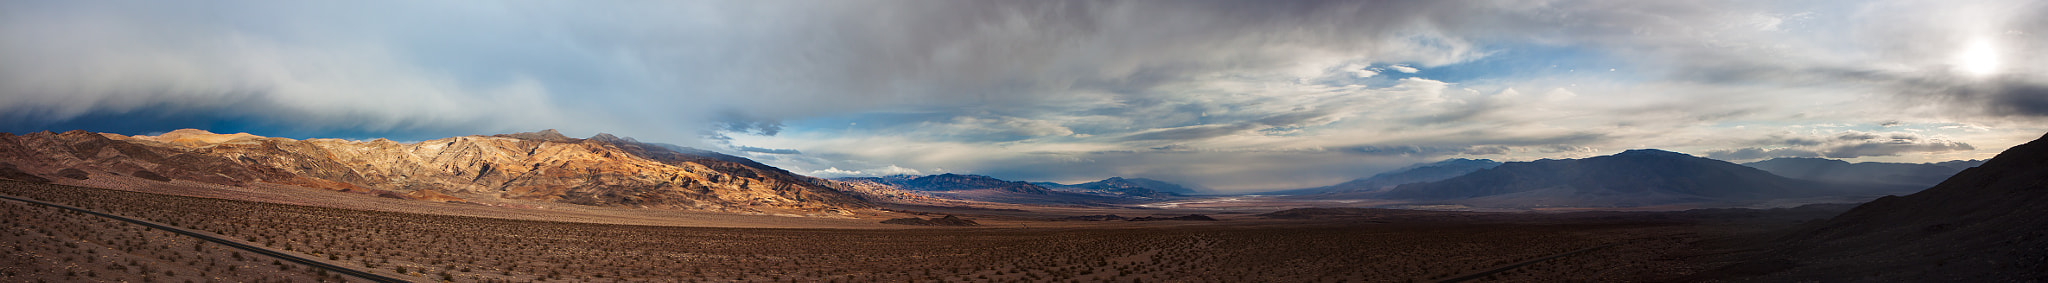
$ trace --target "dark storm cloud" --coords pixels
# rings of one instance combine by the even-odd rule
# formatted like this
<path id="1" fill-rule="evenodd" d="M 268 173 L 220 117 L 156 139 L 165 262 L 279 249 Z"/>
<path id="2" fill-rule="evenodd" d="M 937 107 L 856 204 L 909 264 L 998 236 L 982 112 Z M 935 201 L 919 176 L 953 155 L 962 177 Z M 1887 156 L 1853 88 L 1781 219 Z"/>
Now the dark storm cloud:
<path id="1" fill-rule="evenodd" d="M 1879 135 L 1870 133 L 1856 132 L 1849 132 L 1841 134 L 1835 137 L 1835 139 L 1840 140 L 1858 140 L 1856 141 L 1864 140 L 1875 139 L 1879 138 Z"/>
<path id="2" fill-rule="evenodd" d="M 1981 106 L 1982 112 L 1990 115 L 2015 116 L 2048 117 L 2048 82 L 2032 81 L 2017 77 L 2005 77 L 1989 83 L 1973 83 L 1939 84 L 1935 82 L 1923 82 L 1927 84 L 1909 88 L 1919 90 L 1908 95 L 1922 95 L 1960 103 L 1964 105 Z"/>
<path id="3" fill-rule="evenodd" d="M 1778 138 L 1769 140 L 1764 144 L 1775 145 L 1808 146 L 1819 145 L 1825 143 L 1825 141 L 1820 139 L 1806 138 L 1792 137 L 1790 138 Z"/>
<path id="4" fill-rule="evenodd" d="M 737 112 L 730 112 L 717 122 L 719 131 L 742 134 L 750 134 L 768 136 L 773 136 L 781 132 L 784 126 L 779 120 L 760 118 L 746 116 Z"/>

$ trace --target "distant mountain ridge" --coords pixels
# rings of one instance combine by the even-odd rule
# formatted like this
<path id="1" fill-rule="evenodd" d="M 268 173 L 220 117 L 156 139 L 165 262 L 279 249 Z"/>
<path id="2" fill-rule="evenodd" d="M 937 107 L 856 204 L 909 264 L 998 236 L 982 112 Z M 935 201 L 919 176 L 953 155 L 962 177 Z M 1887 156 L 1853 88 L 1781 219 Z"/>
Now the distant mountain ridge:
<path id="1" fill-rule="evenodd" d="M 1111 177 L 1103 180 L 1085 183 L 1069 185 L 1050 182 L 1033 182 L 1032 184 L 1056 190 L 1082 193 L 1147 198 L 1165 198 L 1192 194 L 1196 191 L 1180 185 L 1162 181 L 1140 178 Z"/>
<path id="2" fill-rule="evenodd" d="M 1508 162 L 1495 167 L 1440 181 L 1400 185 L 1381 194 L 1383 198 L 1428 201 L 1442 201 L 1523 206 L 1628 206 L 1734 200 L 1752 200 L 1825 195 L 1837 187 L 1829 184 L 1781 177 L 1761 170 L 1723 161 L 1656 149 L 1636 149 L 1613 155 L 1578 159 L 1548 159 L 1526 162 Z"/>
<path id="3" fill-rule="evenodd" d="M 1367 178 L 1358 179 L 1330 186 L 1272 192 L 1264 194 L 1293 195 L 1305 198 L 1339 199 L 1373 198 L 1386 191 L 1400 185 L 1415 183 L 1430 182 L 1453 178 L 1481 170 L 1497 167 L 1502 163 L 1487 159 L 1467 159 L 1459 158 L 1427 163 L 1419 163 L 1391 171 L 1380 173 Z"/>
<path id="4" fill-rule="evenodd" d="M 967 175 L 947 173 L 942 174 L 923 176 L 897 175 L 880 177 L 860 177 L 840 178 L 840 180 L 872 182 L 893 185 L 905 190 L 920 191 L 945 191 L 978 190 L 984 189 L 1027 194 L 1036 194 L 1041 195 L 1051 193 L 1046 188 L 1026 182 L 1018 181 L 1009 181 L 981 175 Z"/>
<path id="5" fill-rule="evenodd" d="M 1843 183 L 1858 183 L 1900 185 L 1926 187 L 1935 185 L 1966 169 L 1983 164 L 1983 160 L 1962 160 L 1933 163 L 1897 163 L 1867 162 L 1851 163 L 1841 160 L 1818 158 L 1775 158 L 1767 160 L 1742 164 L 1782 176 L 1798 179 Z"/>
<path id="6" fill-rule="evenodd" d="M 848 177 L 832 179 L 852 187 L 873 187 L 872 191 L 886 191 L 891 190 L 915 193 L 924 196 L 958 200 L 1030 204 L 1071 204 L 1104 205 L 1140 202 L 1150 198 L 1137 197 L 1115 194 L 1094 194 L 1050 189 L 1028 182 L 1003 180 L 987 176 L 946 173 L 926 176 L 898 175 L 875 177 Z"/>

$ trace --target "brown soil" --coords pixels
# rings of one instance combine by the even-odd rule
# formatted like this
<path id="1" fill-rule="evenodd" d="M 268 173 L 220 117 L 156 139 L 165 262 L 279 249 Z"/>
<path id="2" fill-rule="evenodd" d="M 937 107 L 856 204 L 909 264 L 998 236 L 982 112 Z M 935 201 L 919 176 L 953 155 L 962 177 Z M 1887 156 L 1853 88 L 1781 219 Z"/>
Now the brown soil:
<path id="1" fill-rule="evenodd" d="M 1260 220 L 1245 216 L 1216 221 L 1110 222 L 1065 221 L 1080 225 L 1032 228 L 932 228 L 864 223 L 897 229 L 779 229 L 676 227 L 556 222 L 341 209 L 163 195 L 52 185 L 0 181 L 0 193 L 76 206 L 236 237 L 278 249 L 318 255 L 358 268 L 464 282 L 529 281 L 1029 281 L 1103 281 L 1288 282 L 1399 281 L 1437 279 L 1584 248 L 1612 244 L 1616 246 L 1510 271 L 1492 279 L 1517 281 L 1660 281 L 1705 269 L 1684 259 L 1699 252 L 1693 244 L 1716 229 L 1685 221 L 1655 221 L 1633 214 L 1558 216 L 1490 213 L 1496 219 L 1473 222 L 1444 220 L 1475 217 L 1464 213 L 1426 221 Z M 200 244 L 197 252 L 168 253 L 193 250 L 193 240 L 141 232 L 91 218 L 46 216 L 63 212 L 9 207 L 1 236 L 20 250 L 1 260 L 30 268 L 0 272 L 0 282 L 78 281 L 82 271 L 132 280 L 194 276 L 233 278 L 295 278 L 295 282 L 330 278 L 299 267 L 270 267 L 268 260 L 237 263 L 231 254 Z M 112 261 L 129 269 L 114 269 L 105 260 L 71 269 L 82 251 L 64 243 L 106 243 L 111 250 L 136 244 Z M 464 206 L 403 200 L 408 204 Z M 239 275 L 254 268 L 270 273 Z M 223 266 L 243 263 L 232 272 Z"/>

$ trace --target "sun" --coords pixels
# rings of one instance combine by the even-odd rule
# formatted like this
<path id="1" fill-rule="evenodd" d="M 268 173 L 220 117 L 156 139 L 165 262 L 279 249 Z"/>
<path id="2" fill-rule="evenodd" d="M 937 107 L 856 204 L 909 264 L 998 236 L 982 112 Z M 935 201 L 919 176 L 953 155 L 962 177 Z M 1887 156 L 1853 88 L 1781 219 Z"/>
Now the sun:
<path id="1" fill-rule="evenodd" d="M 1980 77 L 1993 75 L 1999 71 L 2001 63 L 1995 44 L 1989 40 L 1980 38 L 1972 41 L 1957 54 L 1955 64 L 1961 72 Z"/>

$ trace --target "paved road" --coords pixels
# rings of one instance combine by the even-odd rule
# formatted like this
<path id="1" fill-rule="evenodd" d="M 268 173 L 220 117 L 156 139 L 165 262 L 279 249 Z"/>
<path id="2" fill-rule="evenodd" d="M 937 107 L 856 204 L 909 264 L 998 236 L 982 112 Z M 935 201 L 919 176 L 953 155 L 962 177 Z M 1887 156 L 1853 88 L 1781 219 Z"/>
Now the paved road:
<path id="1" fill-rule="evenodd" d="M 334 272 L 378 282 L 413 282 L 408 280 L 400 279 L 328 263 L 278 251 L 217 237 L 207 234 L 148 221 L 115 215 L 64 205 L 0 194 L 0 198 L 66 209 L 141 225 L 148 227 L 185 235 L 232 247 L 289 261 L 325 269 Z"/>
<path id="2" fill-rule="evenodd" d="M 1449 283 L 1466 281 L 1481 278 L 1493 274 L 1540 262 L 1594 250 L 1613 246 L 1618 244 L 1610 244 L 1577 250 L 1516 263 L 1500 266 L 1490 269 L 1447 279 L 1436 281 L 1440 283 Z"/>

